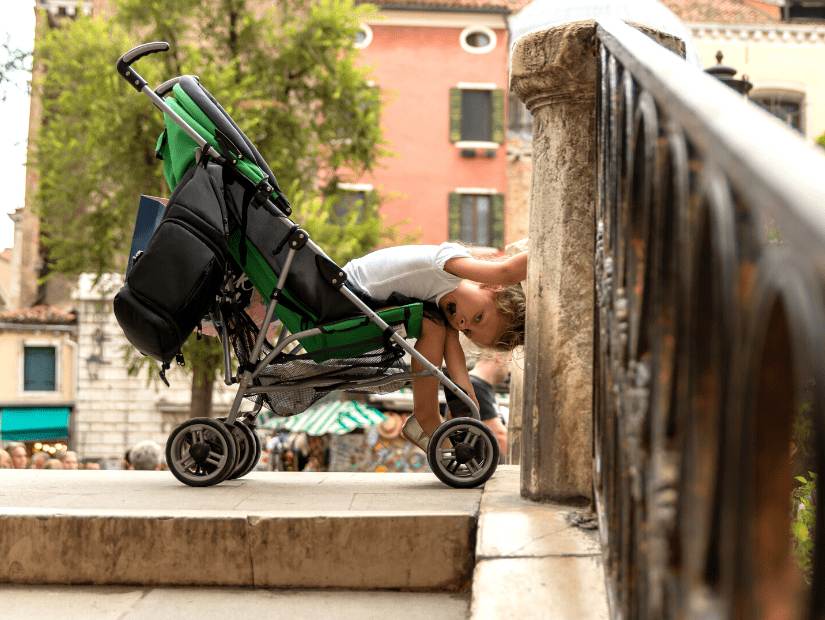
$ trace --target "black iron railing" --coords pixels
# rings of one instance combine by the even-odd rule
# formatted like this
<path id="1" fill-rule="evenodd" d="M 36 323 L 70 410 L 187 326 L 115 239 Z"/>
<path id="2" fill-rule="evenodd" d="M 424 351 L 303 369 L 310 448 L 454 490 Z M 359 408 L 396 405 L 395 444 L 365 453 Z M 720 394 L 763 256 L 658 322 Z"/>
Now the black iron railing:
<path id="1" fill-rule="evenodd" d="M 823 471 L 825 415 L 825 155 L 739 95 L 617 19 L 596 20 L 601 89 L 598 102 L 595 384 L 595 483 L 611 608 L 613 618 L 741 618 L 825 618 L 825 557 L 819 544 L 810 570 L 801 568 L 803 530 L 790 531 L 801 512 L 795 476 Z M 824 532 L 823 511 L 817 507 L 813 538 Z M 805 509 L 814 510 L 817 498 L 814 492 Z"/>

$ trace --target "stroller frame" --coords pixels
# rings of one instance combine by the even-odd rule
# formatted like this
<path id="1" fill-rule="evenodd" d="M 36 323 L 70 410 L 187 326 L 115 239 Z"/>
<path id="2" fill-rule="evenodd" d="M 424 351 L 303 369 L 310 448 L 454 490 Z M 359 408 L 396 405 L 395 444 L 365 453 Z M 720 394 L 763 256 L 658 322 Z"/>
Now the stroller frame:
<path id="1" fill-rule="evenodd" d="M 481 422 L 478 408 L 470 397 L 344 284 L 347 276 L 337 265 L 327 259 L 329 269 L 320 270 L 328 285 L 337 290 L 381 330 L 384 337 L 392 340 L 425 369 L 418 372 L 405 371 L 374 378 L 342 381 L 341 377 L 310 377 L 273 385 L 253 385 L 254 379 L 291 344 L 322 333 L 318 327 L 289 334 L 285 324 L 273 349 L 252 368 L 246 367 L 238 378 L 232 375 L 229 331 L 221 304 L 217 304 L 217 317 L 211 317 L 219 333 L 223 351 L 224 381 L 227 385 L 240 384 L 226 419 L 194 418 L 180 425 L 170 436 L 166 451 L 169 468 L 178 479 L 191 486 L 209 486 L 227 479 L 239 478 L 254 469 L 261 451 L 260 440 L 254 430 L 254 422 L 263 405 L 259 400 L 252 411 L 240 411 L 244 397 L 308 387 L 335 386 L 337 390 L 378 387 L 389 383 L 433 376 L 469 408 L 469 416 L 453 418 L 441 424 L 431 438 L 427 455 L 433 472 L 447 485 L 460 488 L 476 487 L 486 481 L 494 472 L 499 459 L 499 448 L 493 432 Z M 196 162 L 207 156 L 223 167 L 231 166 L 236 174 L 243 175 L 234 165 L 233 154 L 225 157 L 167 104 L 164 98 L 184 77 L 172 78 L 153 90 L 131 65 L 149 54 L 168 51 L 169 43 L 155 42 L 141 45 L 124 54 L 117 62 L 117 70 L 124 79 L 185 131 L 197 143 Z M 291 211 L 284 197 L 279 194 L 274 202 L 270 196 L 252 203 L 254 207 L 263 207 L 284 229 L 288 252 L 269 302 L 249 359 L 254 362 L 260 356 L 297 251 L 305 246 L 316 255 L 326 257 L 322 249 L 287 216 Z M 211 448 L 204 458 L 191 447 L 204 442 Z M 228 290 L 221 290 L 221 298 L 233 292 L 233 278 L 227 278 Z"/>

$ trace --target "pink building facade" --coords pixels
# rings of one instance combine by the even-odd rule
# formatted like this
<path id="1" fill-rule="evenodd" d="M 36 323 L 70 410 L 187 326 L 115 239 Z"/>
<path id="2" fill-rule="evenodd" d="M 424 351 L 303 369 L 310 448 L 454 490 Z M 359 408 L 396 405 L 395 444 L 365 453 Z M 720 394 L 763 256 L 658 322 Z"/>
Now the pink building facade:
<path id="1" fill-rule="evenodd" d="M 421 243 L 437 244 L 447 240 L 458 240 L 478 246 L 502 249 L 505 237 L 507 172 L 507 158 L 505 142 L 508 77 L 506 5 L 481 8 L 422 6 L 423 2 L 411 8 L 381 7 L 380 18 L 363 24 L 358 43 L 366 65 L 374 68 L 373 77 L 386 102 L 381 122 L 394 157 L 385 159 L 373 175 L 344 188 L 354 191 L 376 191 L 390 198 L 381 205 L 388 224 L 408 220 L 401 230 L 408 232 L 418 229 Z"/>

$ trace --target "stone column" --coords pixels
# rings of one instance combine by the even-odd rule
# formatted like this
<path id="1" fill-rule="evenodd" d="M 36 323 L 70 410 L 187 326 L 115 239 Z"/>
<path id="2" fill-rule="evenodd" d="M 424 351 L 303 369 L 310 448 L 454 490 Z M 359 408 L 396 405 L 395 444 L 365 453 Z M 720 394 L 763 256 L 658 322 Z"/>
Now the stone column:
<path id="1" fill-rule="evenodd" d="M 534 115 L 532 179 L 529 224 L 528 305 L 521 428 L 521 495 L 531 500 L 577 503 L 592 499 L 592 402 L 595 194 L 597 63 L 594 20 L 566 23 L 521 37 L 515 44 L 512 56 L 510 87 Z M 632 24 L 672 49 L 684 50 L 681 40 L 643 26 Z"/>

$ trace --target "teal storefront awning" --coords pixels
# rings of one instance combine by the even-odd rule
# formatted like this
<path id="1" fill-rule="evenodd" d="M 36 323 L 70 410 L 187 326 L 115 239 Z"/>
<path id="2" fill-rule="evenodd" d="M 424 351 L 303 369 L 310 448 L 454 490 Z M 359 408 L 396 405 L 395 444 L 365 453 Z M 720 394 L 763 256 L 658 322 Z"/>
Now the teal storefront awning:
<path id="1" fill-rule="evenodd" d="M 68 437 L 68 421 L 70 408 L 44 407 L 32 407 L 30 408 L 3 408 L 0 412 L 0 439 L 7 441 L 33 441 L 57 439 L 64 439 Z"/>

